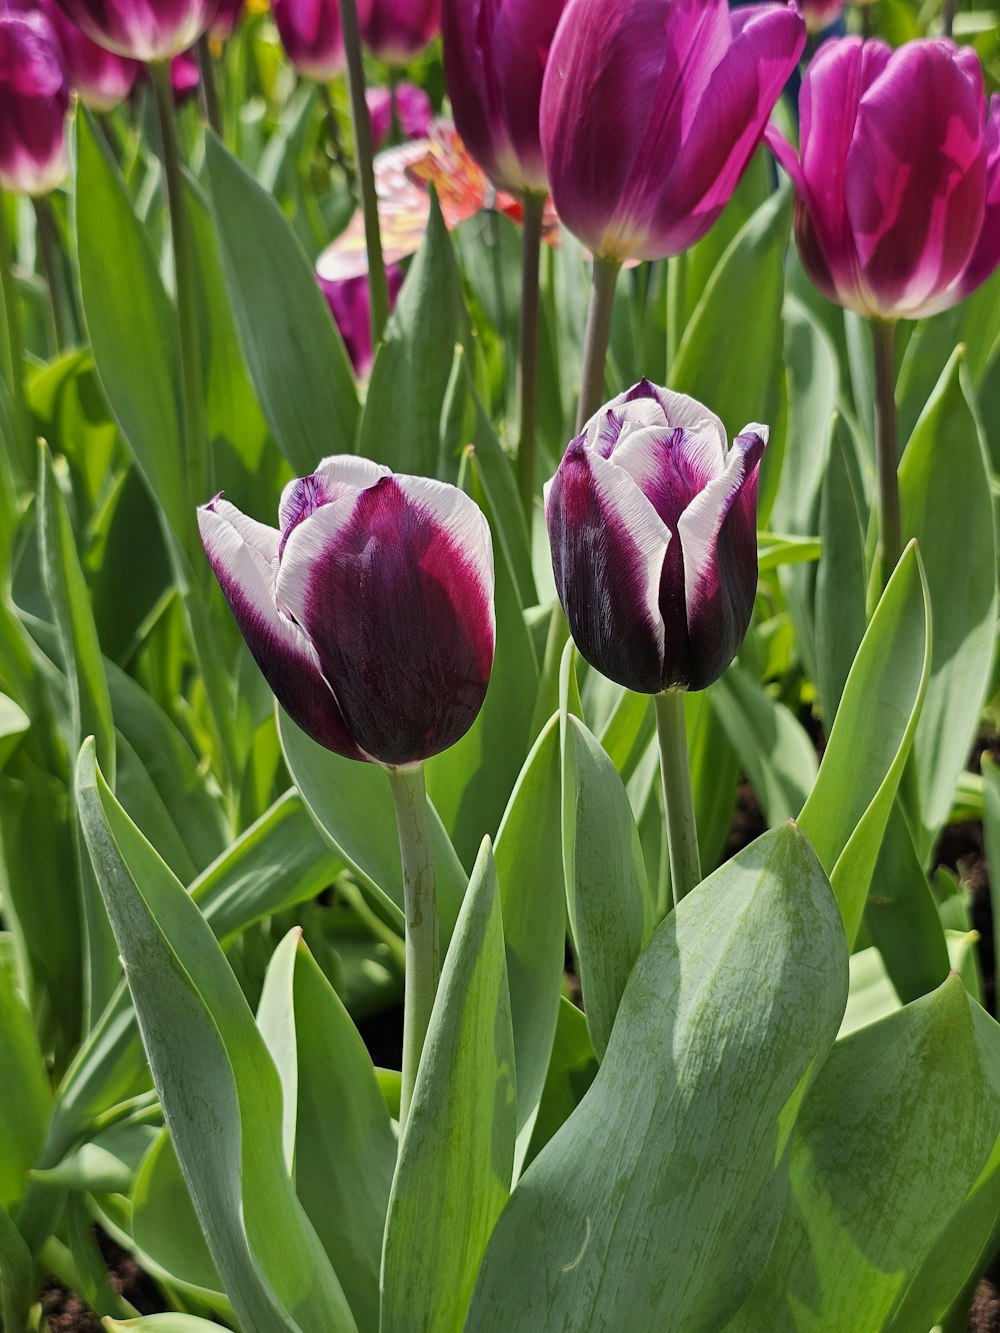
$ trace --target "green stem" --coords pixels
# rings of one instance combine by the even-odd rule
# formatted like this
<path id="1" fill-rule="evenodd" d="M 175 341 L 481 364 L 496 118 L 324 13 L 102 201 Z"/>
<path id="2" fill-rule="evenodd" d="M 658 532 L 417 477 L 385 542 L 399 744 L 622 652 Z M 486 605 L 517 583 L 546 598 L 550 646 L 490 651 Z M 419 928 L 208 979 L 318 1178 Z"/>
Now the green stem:
<path id="1" fill-rule="evenodd" d="M 667 296 L 667 362 L 665 383 L 669 384 L 670 374 L 676 359 L 684 329 L 686 300 L 687 256 L 684 252 L 668 259 Z"/>
<path id="2" fill-rule="evenodd" d="M 675 906 L 701 881 L 700 858 L 691 784 L 685 721 L 685 691 L 669 689 L 655 696 L 655 703 L 673 899 Z"/>
<path id="3" fill-rule="evenodd" d="M 50 201 L 47 197 L 34 197 L 33 202 L 36 220 L 36 232 L 40 259 L 49 297 L 49 321 L 54 354 L 62 353 L 69 341 L 63 297 L 63 289 L 59 266 L 60 245 L 57 226 Z"/>
<path id="4" fill-rule="evenodd" d="M 211 52 L 209 35 L 205 32 L 199 40 L 197 46 L 197 54 L 200 78 L 200 101 L 204 120 L 219 137 L 223 138 L 223 120 L 216 76 L 215 63 Z"/>
<path id="5" fill-rule="evenodd" d="M 618 260 L 595 258 L 593 264 L 593 279 L 585 334 L 580 396 L 577 419 L 577 432 L 581 431 L 586 423 L 604 403 L 605 366 L 609 343 L 615 290 L 620 264 Z"/>
<path id="6" fill-rule="evenodd" d="M 403 871 L 405 930 L 405 967 L 404 1018 L 400 1128 L 405 1124 L 437 989 L 439 974 L 439 940 L 434 867 L 423 768 L 422 764 L 413 768 L 388 768 L 395 807 Z"/>
<path id="7" fill-rule="evenodd" d="M 898 561 L 902 547 L 898 470 L 897 424 L 895 396 L 894 323 L 871 320 L 874 358 L 874 417 L 879 503 L 879 531 L 881 558 L 881 581 L 884 586 Z"/>
<path id="8" fill-rule="evenodd" d="M 522 297 L 520 317 L 519 377 L 518 392 L 520 422 L 517 462 L 518 485 L 522 504 L 530 533 L 536 480 L 537 399 L 540 280 L 540 249 L 546 199 L 543 194 L 529 193 L 524 198 L 522 277 Z"/>
<path id="9" fill-rule="evenodd" d="M 872 36 L 871 4 L 862 2 L 861 7 L 861 36 L 864 41 L 869 40 Z"/>
<path id="10" fill-rule="evenodd" d="M 398 88 L 400 77 L 400 70 L 393 65 L 389 71 L 390 113 L 390 143 L 393 147 L 403 142 L 402 126 L 399 113 Z"/>
<path id="11" fill-rule="evenodd" d="M 955 0 L 942 0 L 941 11 L 941 15 L 942 35 L 949 38 L 952 37 L 953 31 L 954 18 L 956 6 Z"/>
<path id="12" fill-rule="evenodd" d="M 3 361 L 3 374 L 6 379 L 12 402 L 17 446 L 16 453 L 21 473 L 20 481 L 30 486 L 34 484 L 37 466 L 26 407 L 23 370 L 23 347 L 20 303 L 13 271 L 13 253 L 7 219 L 6 196 L 0 190 L 0 297 L 3 307 L 3 342 L 0 351 Z"/>
<path id="13" fill-rule="evenodd" d="M 355 180 L 354 171 L 345 157 L 339 123 L 328 86 L 320 81 L 318 88 L 324 115 L 324 125 L 330 154 L 337 165 L 343 172 L 348 183 L 353 187 Z"/>
<path id="14" fill-rule="evenodd" d="M 192 227 L 184 195 L 184 184 L 175 118 L 175 109 L 168 62 L 149 65 L 150 78 L 154 89 L 160 130 L 165 189 L 169 214 L 175 273 L 175 289 L 180 341 L 183 420 L 188 499 L 192 535 L 191 548 L 193 559 L 201 558 L 195 519 L 196 507 L 208 499 L 205 439 L 204 401 L 197 300 L 197 274 Z"/>
<path id="15" fill-rule="evenodd" d="M 387 282 L 382 251 L 373 164 L 373 149 L 370 118 L 365 97 L 365 80 L 356 0 L 339 0 L 354 132 L 356 167 L 365 227 L 372 325 L 373 347 L 377 347 L 383 336 L 388 317 L 389 304 Z"/>

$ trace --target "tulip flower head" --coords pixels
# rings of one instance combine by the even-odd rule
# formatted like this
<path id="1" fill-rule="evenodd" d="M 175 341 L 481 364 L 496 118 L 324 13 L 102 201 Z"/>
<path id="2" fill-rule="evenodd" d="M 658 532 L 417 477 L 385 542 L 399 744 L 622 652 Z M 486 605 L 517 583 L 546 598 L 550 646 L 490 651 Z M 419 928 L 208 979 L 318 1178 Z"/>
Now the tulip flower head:
<path id="1" fill-rule="evenodd" d="M 654 694 L 668 688 L 704 689 L 720 676 L 735 657 L 749 624 L 757 583 L 756 520 L 759 463 L 767 443 L 768 427 L 748 424 L 729 448 L 722 421 L 696 400 L 642 381 L 604 406 L 569 445 L 555 476 L 545 487 L 546 516 L 557 590 L 576 645 L 584 658 L 609 678 L 637 692 Z"/>
<path id="2" fill-rule="evenodd" d="M 429 131 L 433 116 L 431 100 L 423 89 L 407 81 L 400 81 L 395 88 L 396 111 L 403 140 L 426 138 Z M 366 99 L 371 123 L 373 146 L 377 151 L 389 137 L 392 127 L 392 110 L 393 94 L 388 88 L 377 86 L 366 89 Z"/>
<path id="3" fill-rule="evenodd" d="M 340 19 L 339 0 L 272 0 L 272 14 L 287 57 L 301 76 L 322 83 L 327 83 L 343 71 L 345 62 L 343 38 Z"/>
<path id="4" fill-rule="evenodd" d="M 219 0 L 57 0 L 64 13 L 95 42 L 120 55 L 145 62 L 161 62 L 191 47 L 208 28 L 215 14 Z"/>
<path id="5" fill-rule="evenodd" d="M 209 30 L 213 39 L 218 42 L 223 42 L 229 38 L 243 17 L 245 0 L 220 0 Z"/>
<path id="6" fill-rule="evenodd" d="M 125 100 L 131 92 L 140 71 L 138 63 L 120 56 L 97 44 L 66 16 L 54 0 L 42 0 L 39 7 L 47 16 L 55 33 L 69 83 L 87 107 L 98 112 L 107 112 Z"/>
<path id="7" fill-rule="evenodd" d="M 431 42 L 440 30 L 441 0 L 360 0 L 358 7 L 361 35 L 369 50 L 379 59 L 388 64 L 399 67 L 407 64 Z"/>
<path id="8" fill-rule="evenodd" d="M 548 193 L 548 176 L 541 144 L 539 123 L 542 89 L 549 52 L 567 0 L 444 0 L 442 16 L 443 50 L 446 81 L 457 130 L 471 154 L 496 187 L 521 197 L 525 192 Z"/>
<path id="9" fill-rule="evenodd" d="M 44 195 L 57 186 L 68 173 L 66 122 L 69 105 L 69 90 L 55 33 L 47 18 L 41 13 L 0 12 L 0 186 L 25 195 Z"/>
<path id="10" fill-rule="evenodd" d="M 341 335 L 356 375 L 366 377 L 372 367 L 374 352 L 372 341 L 370 290 L 366 274 L 330 281 L 317 272 L 317 280 L 327 300 L 331 313 Z M 398 264 L 386 264 L 386 274 L 390 313 L 394 310 L 404 278 L 404 272 Z"/>
<path id="11" fill-rule="evenodd" d="M 569 0 L 549 54 L 541 100 L 541 140 L 555 204 L 561 220 L 596 256 L 610 260 L 657 259 L 681 253 L 703 237 L 723 209 L 761 139 L 770 113 L 805 44 L 805 26 L 795 4 L 757 4 L 730 11 L 726 0 Z"/>
<path id="12" fill-rule="evenodd" d="M 1000 98 L 994 96 L 987 109 L 980 63 L 974 51 L 941 38 L 913 41 L 893 52 L 884 42 L 847 38 L 825 44 L 805 72 L 800 95 L 800 149 L 798 154 L 773 127 L 768 132 L 768 143 L 792 178 L 796 194 L 795 233 L 802 262 L 813 283 L 832 300 L 865 316 L 886 320 L 927 316 L 956 304 L 989 277 L 1000 261 Z"/>
<path id="13" fill-rule="evenodd" d="M 489 527 L 479 507 L 459 489 L 437 481 L 399 475 L 363 458 L 343 455 L 324 459 L 313 475 L 290 482 L 281 497 L 278 529 L 253 521 L 219 496 L 198 511 L 205 551 L 249 647 L 281 706 L 313 739 L 342 756 L 396 766 L 419 763 L 455 743 L 469 729 L 483 703 L 492 667 L 495 639 L 493 552 Z"/>

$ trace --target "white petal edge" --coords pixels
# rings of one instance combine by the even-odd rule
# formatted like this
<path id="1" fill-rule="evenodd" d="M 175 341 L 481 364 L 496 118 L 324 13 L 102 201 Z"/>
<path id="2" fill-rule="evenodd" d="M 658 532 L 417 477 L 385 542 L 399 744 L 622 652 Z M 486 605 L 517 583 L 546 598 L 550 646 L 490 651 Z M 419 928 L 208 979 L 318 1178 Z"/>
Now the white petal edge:
<path id="1" fill-rule="evenodd" d="M 307 597 L 313 566 L 326 552 L 341 530 L 350 520 L 362 491 L 351 489 L 336 500 L 317 509 L 294 527 L 289 536 L 282 555 L 277 575 L 276 588 L 278 600 L 301 625 L 308 621 Z"/>
<path id="2" fill-rule="evenodd" d="M 327 495 L 327 503 L 337 500 L 348 490 L 356 493 L 369 488 L 378 482 L 382 477 L 392 475 L 390 469 L 358 455 L 331 455 L 321 460 L 312 476 L 319 478 Z M 297 485 L 310 478 L 295 478 L 284 486 L 279 503 L 279 521 L 283 530 L 289 520 L 286 510 L 289 499 Z"/>
<path id="3" fill-rule="evenodd" d="M 278 530 L 257 521 L 246 515 L 234 505 L 222 498 L 218 498 L 209 505 L 199 507 L 199 525 L 204 540 L 205 529 L 202 523 L 202 514 L 214 515 L 233 527 L 244 542 L 256 551 L 270 564 L 276 563 L 280 534 Z"/>

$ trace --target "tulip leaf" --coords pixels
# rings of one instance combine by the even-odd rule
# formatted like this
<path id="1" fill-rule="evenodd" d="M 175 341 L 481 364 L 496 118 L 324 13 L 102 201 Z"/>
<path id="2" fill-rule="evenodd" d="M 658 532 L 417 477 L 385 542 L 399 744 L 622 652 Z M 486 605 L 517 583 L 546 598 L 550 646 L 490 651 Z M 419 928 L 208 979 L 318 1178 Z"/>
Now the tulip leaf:
<path id="1" fill-rule="evenodd" d="M 142 472 L 147 485 L 178 536 L 189 530 L 179 392 L 179 353 L 176 314 L 162 284 L 155 255 L 146 230 L 137 219 L 130 196 L 89 113 L 81 107 L 77 120 L 77 180 L 74 194 L 77 250 L 85 321 L 97 371 L 112 412 Z"/>
<path id="2" fill-rule="evenodd" d="M 315 822 L 361 883 L 379 899 L 402 929 L 403 894 L 401 866 L 393 802 L 387 777 L 378 765 L 346 759 L 322 747 L 305 734 L 279 708 L 279 732 L 288 767 Z M 468 880 L 444 828 L 432 804 L 430 824 L 433 842 L 442 943 L 450 936 Z"/>
<path id="3" fill-rule="evenodd" d="M 318 967 L 297 930 L 290 933 L 271 957 L 257 1018 L 280 1072 L 289 1070 L 283 1081 L 286 1116 L 290 1108 L 296 1191 L 342 1281 L 360 1333 L 379 1333 L 379 1272 L 389 1193 L 396 1161 L 396 1141 L 370 1056 L 339 997 Z"/>
<path id="4" fill-rule="evenodd" d="M 30 729 L 31 721 L 23 709 L 13 699 L 0 692 L 0 770 L 4 767 L 8 760 L 18 747 L 22 738 Z"/>
<path id="5" fill-rule="evenodd" d="M 516 1129 L 516 1099 L 513 1044 L 499 893 L 491 849 L 486 839 L 471 876 L 469 889 L 446 957 L 400 1147 L 399 1161 L 392 1187 L 385 1236 L 381 1333 L 411 1333 L 415 1329 L 460 1333 L 486 1243 L 510 1192 Z"/>
<path id="6" fill-rule="evenodd" d="M 802 810 L 799 821 L 831 879 L 851 942 L 856 936 L 882 839 L 912 740 L 925 691 L 930 659 L 930 611 L 926 581 L 915 543 L 906 549 L 884 592 L 851 668 L 815 785 Z"/>
<path id="7" fill-rule="evenodd" d="M 4 1328 L 13 1330 L 25 1325 L 25 1317 L 35 1296 L 36 1288 L 33 1258 L 25 1242 L 6 1209 L 0 1204 L 0 1316 Z"/>
<path id="8" fill-rule="evenodd" d="M 651 919 L 651 905 L 639 835 L 627 794 L 616 768 L 598 741 L 579 719 L 566 712 L 562 720 L 562 847 L 569 920 L 574 941 L 587 1021 L 597 1056 L 604 1054 L 629 973 L 648 938 Z"/>
<path id="9" fill-rule="evenodd" d="M 824 717 L 829 728 L 836 714 L 853 661 L 866 629 L 866 602 L 868 575 L 865 554 L 865 537 L 861 509 L 852 478 L 842 431 L 834 431 L 822 488 L 820 515 L 821 554 L 815 582 L 815 634 L 816 680 Z"/>
<path id="10" fill-rule="evenodd" d="M 544 1087 L 525 1162 L 530 1162 L 572 1114 L 593 1082 L 599 1066 L 590 1037 L 584 1014 L 562 995 L 559 1001 L 556 1031 Z"/>
<path id="11" fill-rule="evenodd" d="M 77 784 L 83 825 L 127 976 L 164 1114 L 213 1258 L 240 1322 L 262 1333 L 323 1327 L 333 1333 L 353 1333 L 356 1327 L 336 1276 L 294 1193 L 280 1149 L 281 1093 L 277 1075 L 239 986 L 209 928 L 194 903 L 118 805 L 97 768 L 90 741 L 81 750 Z"/>
<path id="12" fill-rule="evenodd" d="M 112 1333 L 117 1330 L 133 1330 L 137 1333 L 217 1333 L 219 1326 L 218 1322 L 202 1319 L 192 1315 L 173 1312 L 141 1316 L 136 1318 L 122 1320 L 107 1318 L 103 1321 L 104 1327 Z"/>
<path id="13" fill-rule="evenodd" d="M 4 1070 L 0 1084 L 0 1208 L 11 1212 L 19 1202 L 26 1184 L 27 1171 L 36 1164 L 45 1136 L 52 1101 L 45 1063 L 27 1006 L 14 984 L 13 975 L 4 967 L 0 967 L 0 1069 Z M 0 1238 L 0 1254 L 4 1244 Z"/>
<path id="14" fill-rule="evenodd" d="M 915 821 L 918 854 L 925 865 L 938 832 L 948 818 L 955 788 L 977 730 L 980 710 L 991 679 L 996 614 L 996 548 L 989 470 L 960 350 L 956 351 L 932 394 L 908 444 L 898 471 L 903 532 L 918 539 L 930 594 L 933 625 L 931 664 L 926 696 L 915 736 L 906 796 L 911 819 Z"/>
<path id="15" fill-rule="evenodd" d="M 983 830 L 987 862 L 988 866 L 1000 866 L 1000 767 L 988 756 L 984 756 L 982 762 L 983 798 Z M 1000 956 L 1000 875 L 994 874 L 990 880 L 990 895 L 993 927 L 994 957 Z"/>
<path id="16" fill-rule="evenodd" d="M 807 308 L 790 293 L 784 303 L 785 352 L 790 388 L 788 437 L 781 470 L 780 485 L 769 521 L 780 531 L 798 535 L 816 532 L 821 491 L 824 483 L 830 425 L 837 405 L 839 371 L 836 351 L 829 337 Z"/>
<path id="17" fill-rule="evenodd" d="M 468 1332 L 569 1333 L 584 1329 L 720 1329 L 760 1273 L 778 1226 L 785 1183 L 782 1155 L 793 1107 L 808 1069 L 833 1041 L 847 997 L 848 967 L 843 928 L 828 882 L 809 845 L 792 824 L 766 834 L 696 887 L 658 927 L 629 979 L 601 1068 L 581 1103 L 525 1171 L 501 1217 L 487 1251 L 466 1325 Z"/>
<path id="18" fill-rule="evenodd" d="M 309 475 L 326 455 L 355 452 L 359 411 L 356 388 L 347 355 L 309 261 L 279 207 L 213 134 L 206 136 L 206 160 L 226 282 L 243 355 L 261 407 L 278 447 L 298 475 Z"/>
<path id="19" fill-rule="evenodd" d="M 806 1093 L 792 1146 L 787 1201 L 779 1235 L 763 1276 L 729 1330 L 807 1333 L 842 1328 L 913 1330 L 932 1327 L 975 1270 L 985 1232 L 981 1223 L 959 1236 L 951 1227 L 957 1218 L 967 1222 L 972 1200 L 994 1216 L 1000 1203 L 1000 1159 L 996 1131 L 1000 1115 L 1000 1028 L 967 993 L 958 977 L 953 975 L 934 992 L 839 1041 Z"/>
<path id="20" fill-rule="evenodd" d="M 468 357 L 473 355 L 470 327 L 453 247 L 436 198 L 433 194 L 425 239 L 409 270 L 381 347 L 376 355 L 361 424 L 359 452 L 401 473 L 426 476 L 454 482 L 458 474 L 458 457 L 443 457 L 440 423 L 457 343 L 464 346 Z"/>

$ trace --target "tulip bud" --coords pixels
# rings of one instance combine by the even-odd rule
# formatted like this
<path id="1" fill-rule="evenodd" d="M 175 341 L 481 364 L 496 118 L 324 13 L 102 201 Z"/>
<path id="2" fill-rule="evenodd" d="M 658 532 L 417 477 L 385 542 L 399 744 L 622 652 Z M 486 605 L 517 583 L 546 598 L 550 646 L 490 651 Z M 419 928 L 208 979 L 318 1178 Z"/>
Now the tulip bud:
<path id="1" fill-rule="evenodd" d="M 64 14 L 55 0 L 42 0 L 39 7 L 50 21 L 57 40 L 64 68 L 70 84 L 87 107 L 98 112 L 107 112 L 125 100 L 133 89 L 140 67 L 137 63 L 116 54 L 95 42 Z"/>
<path id="2" fill-rule="evenodd" d="M 370 371 L 373 360 L 370 291 L 367 274 L 336 280 L 327 279 L 317 272 L 317 280 L 327 300 L 332 315 L 341 335 L 356 374 L 363 377 Z M 396 264 L 387 264 L 386 271 L 390 314 L 394 308 L 404 279 L 403 269 Z"/>
<path id="3" fill-rule="evenodd" d="M 194 44 L 207 29 L 215 13 L 219 0 L 57 0 L 64 13 L 95 42 L 121 55 L 145 62 L 159 62 L 178 54 Z"/>
<path id="4" fill-rule="evenodd" d="M 286 55 L 299 74 L 320 83 L 327 83 L 343 71 L 345 62 L 343 38 L 340 19 L 339 0 L 272 0 L 272 12 Z"/>
<path id="5" fill-rule="evenodd" d="M 800 95 L 801 146 L 798 155 L 774 128 L 768 131 L 768 143 L 792 178 L 796 193 L 796 234 L 802 263 L 815 285 L 832 300 L 861 314 L 886 320 L 924 317 L 954 305 L 991 275 L 1000 260 L 1000 97 L 985 105 L 981 67 L 974 51 L 941 38 L 913 41 L 894 51 L 883 42 L 849 38 L 825 44 L 805 72 Z"/>
<path id="6" fill-rule="evenodd" d="M 403 81 L 397 84 L 394 94 L 384 87 L 371 87 L 366 90 L 366 98 L 372 129 L 373 146 L 377 151 L 389 136 L 392 128 L 392 101 L 395 94 L 396 108 L 400 131 L 405 140 L 424 138 L 428 133 L 432 118 L 432 105 L 429 97 L 425 91 L 409 82 Z"/>
<path id="7" fill-rule="evenodd" d="M 681 253 L 703 237 L 725 206 L 760 140 L 769 115 L 805 44 L 805 25 L 794 4 L 757 4 L 730 11 L 725 0 L 569 0 L 549 55 L 541 102 L 541 138 L 555 205 L 562 221 L 596 256 L 613 260 L 656 259 Z"/>
<path id="8" fill-rule="evenodd" d="M 230 37 L 243 16 L 245 0 L 220 0 L 218 8 L 212 20 L 209 31 L 212 38 L 218 42 L 223 42 Z"/>
<path id="9" fill-rule="evenodd" d="M 516 194 L 548 192 L 548 178 L 540 140 L 539 119 L 543 80 L 550 48 L 568 0 L 444 0 L 442 16 L 443 50 L 447 88 L 459 134 L 473 156 L 497 188 Z"/>
<path id="10" fill-rule="evenodd" d="M 719 677 L 735 657 L 749 624 L 757 582 L 756 518 L 759 463 L 767 442 L 768 427 L 748 424 L 729 450 L 722 421 L 696 400 L 642 381 L 604 406 L 570 444 L 555 476 L 545 487 L 546 516 L 557 590 L 576 645 L 584 658 L 609 678 L 637 692 L 654 694 L 668 688 L 704 689 Z"/>
<path id="11" fill-rule="evenodd" d="M 47 194 L 67 176 L 66 120 L 69 104 L 69 90 L 54 30 L 42 13 L 0 12 L 0 187 L 35 196 Z"/>
<path id="12" fill-rule="evenodd" d="M 311 738 L 342 756 L 394 766 L 418 763 L 455 743 L 468 730 L 482 706 L 492 667 L 495 639 L 493 552 L 489 527 L 477 505 L 456 487 L 423 478 L 393 475 L 388 469 L 360 457 L 343 455 L 322 460 L 314 475 L 290 482 L 280 500 L 278 530 L 253 521 L 219 496 L 198 511 L 205 551 L 250 649 L 282 707 Z"/>
<path id="13" fill-rule="evenodd" d="M 361 0 L 358 6 L 361 35 L 368 49 L 380 60 L 394 66 L 406 65 L 425 48 L 439 32 L 440 24 L 441 0 Z"/>

